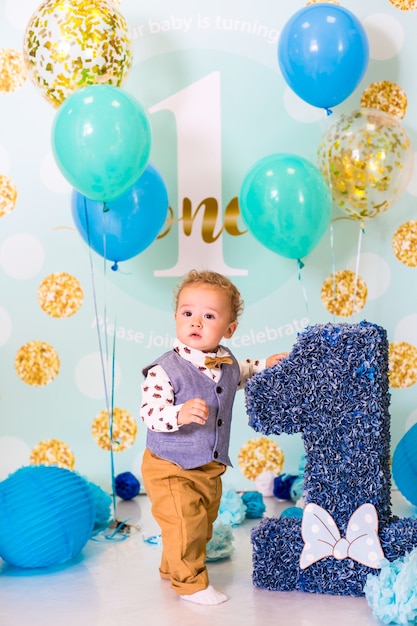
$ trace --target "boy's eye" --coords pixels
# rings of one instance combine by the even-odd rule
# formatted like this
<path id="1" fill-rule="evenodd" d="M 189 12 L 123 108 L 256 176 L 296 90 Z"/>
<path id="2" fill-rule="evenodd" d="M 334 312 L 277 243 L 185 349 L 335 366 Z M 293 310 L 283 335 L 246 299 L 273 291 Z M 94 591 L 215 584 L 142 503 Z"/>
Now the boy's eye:
<path id="1" fill-rule="evenodd" d="M 190 311 L 186 311 L 182 314 L 185 314 L 183 315 L 189 317 L 191 316 L 191 312 Z"/>
<path id="2" fill-rule="evenodd" d="M 208 319 L 214 319 L 214 315 L 213 314 L 207 313 L 206 315 L 205 313 L 205 318 Z"/>

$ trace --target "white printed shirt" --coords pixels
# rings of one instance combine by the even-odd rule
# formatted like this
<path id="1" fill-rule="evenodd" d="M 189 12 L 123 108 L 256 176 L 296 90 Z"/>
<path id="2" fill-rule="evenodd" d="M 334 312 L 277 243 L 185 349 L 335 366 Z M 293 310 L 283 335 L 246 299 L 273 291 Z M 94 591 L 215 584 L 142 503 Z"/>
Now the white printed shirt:
<path id="1" fill-rule="evenodd" d="M 142 403 L 140 413 L 141 418 L 149 429 L 161 432 L 170 432 L 179 430 L 182 426 L 177 423 L 178 414 L 183 404 L 175 405 L 174 391 L 171 383 L 162 366 L 155 365 L 148 371 L 145 381 L 141 384 L 142 394 Z M 181 356 L 197 367 L 200 371 L 217 382 L 221 375 L 221 365 L 210 369 L 204 366 L 204 361 L 207 356 L 231 356 L 226 349 L 220 348 L 214 353 L 207 353 L 196 349 L 190 348 L 177 339 L 173 343 L 173 349 Z M 244 388 L 248 379 L 255 374 L 265 369 L 266 363 L 265 359 L 259 360 L 248 360 L 239 362 L 240 372 L 240 378 L 237 389 Z"/>

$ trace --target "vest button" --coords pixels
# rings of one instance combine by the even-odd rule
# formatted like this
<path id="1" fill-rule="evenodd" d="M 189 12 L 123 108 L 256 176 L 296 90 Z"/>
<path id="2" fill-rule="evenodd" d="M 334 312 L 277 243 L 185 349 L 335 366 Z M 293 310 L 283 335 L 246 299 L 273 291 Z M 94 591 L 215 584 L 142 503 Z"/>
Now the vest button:
<path id="1" fill-rule="evenodd" d="M 218 394 L 222 393 L 222 387 L 218 386 L 216 387 L 216 391 Z"/>
<path id="2" fill-rule="evenodd" d="M 218 453 L 216 450 L 213 455 L 216 460 L 218 457 Z"/>
<path id="3" fill-rule="evenodd" d="M 223 422 L 222 421 L 221 419 L 218 419 L 217 424 L 219 427 L 221 426 Z"/>

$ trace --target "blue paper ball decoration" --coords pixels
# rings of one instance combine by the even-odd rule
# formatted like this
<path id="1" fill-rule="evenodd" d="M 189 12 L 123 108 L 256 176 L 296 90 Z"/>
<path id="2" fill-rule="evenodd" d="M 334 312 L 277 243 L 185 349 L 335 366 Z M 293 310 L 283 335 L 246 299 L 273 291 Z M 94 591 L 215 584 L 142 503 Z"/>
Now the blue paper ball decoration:
<path id="1" fill-rule="evenodd" d="M 129 500 L 132 499 L 138 495 L 140 490 L 140 482 L 132 473 L 127 471 L 119 474 L 115 478 L 115 487 L 116 495 L 125 500 Z"/>
<path id="2" fill-rule="evenodd" d="M 76 473 L 56 466 L 24 466 L 0 483 L 0 556 L 9 564 L 24 568 L 37 568 L 61 564 L 70 560 L 80 552 L 90 538 L 95 520 L 95 511 L 94 500 L 88 483 Z"/>
<path id="3" fill-rule="evenodd" d="M 392 474 L 397 487 L 403 496 L 413 505 L 417 507 L 417 424 L 414 424 L 405 434 L 401 439 L 395 448 L 392 460 Z"/>

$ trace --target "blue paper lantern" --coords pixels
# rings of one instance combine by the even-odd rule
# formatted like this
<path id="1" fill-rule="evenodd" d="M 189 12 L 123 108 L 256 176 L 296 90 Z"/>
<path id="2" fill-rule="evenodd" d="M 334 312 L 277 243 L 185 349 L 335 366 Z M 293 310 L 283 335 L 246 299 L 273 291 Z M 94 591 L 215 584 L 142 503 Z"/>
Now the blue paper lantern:
<path id="1" fill-rule="evenodd" d="M 91 536 L 95 520 L 95 509 L 94 500 L 88 483 L 76 473 L 56 466 L 35 465 L 21 468 L 0 483 L 0 556 L 9 564 L 24 568 L 36 568 L 61 564 L 70 560 L 80 552 Z"/>
<path id="2" fill-rule="evenodd" d="M 417 507 L 417 424 L 414 424 L 404 435 L 395 448 L 392 460 L 392 474 L 397 487 L 403 496 L 413 505 Z"/>

